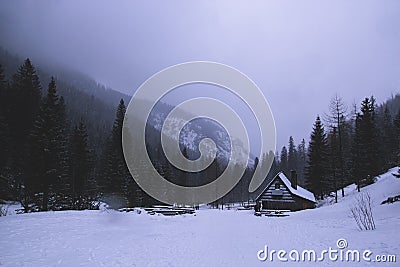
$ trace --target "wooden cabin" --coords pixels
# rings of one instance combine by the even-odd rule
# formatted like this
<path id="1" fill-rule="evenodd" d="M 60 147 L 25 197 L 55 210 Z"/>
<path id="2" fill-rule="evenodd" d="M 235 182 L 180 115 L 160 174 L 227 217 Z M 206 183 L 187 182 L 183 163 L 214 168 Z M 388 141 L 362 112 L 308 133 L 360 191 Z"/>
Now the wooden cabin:
<path id="1" fill-rule="evenodd" d="M 285 176 L 283 172 L 278 173 L 271 181 L 262 192 L 256 199 L 257 203 L 261 203 L 261 210 L 289 210 L 294 211 L 312 208 L 315 208 L 316 201 L 313 193 L 297 185 L 297 175 L 295 171 L 291 171 L 291 178 L 289 179 Z"/>

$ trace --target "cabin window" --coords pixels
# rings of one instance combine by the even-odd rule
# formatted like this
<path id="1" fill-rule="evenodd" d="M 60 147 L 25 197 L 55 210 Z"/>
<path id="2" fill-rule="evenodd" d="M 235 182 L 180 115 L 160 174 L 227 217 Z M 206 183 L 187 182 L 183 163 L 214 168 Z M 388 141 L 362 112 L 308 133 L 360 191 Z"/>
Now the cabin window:
<path id="1" fill-rule="evenodd" d="M 280 189 L 280 184 L 279 183 L 275 183 L 275 189 Z"/>

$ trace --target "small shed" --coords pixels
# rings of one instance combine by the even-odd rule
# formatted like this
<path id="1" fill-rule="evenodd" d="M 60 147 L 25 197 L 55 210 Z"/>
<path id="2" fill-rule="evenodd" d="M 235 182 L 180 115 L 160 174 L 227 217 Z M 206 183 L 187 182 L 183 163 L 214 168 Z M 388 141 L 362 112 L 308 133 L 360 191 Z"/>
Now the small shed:
<path id="1" fill-rule="evenodd" d="M 271 181 L 262 192 L 256 199 L 257 203 L 261 203 L 261 210 L 288 210 L 295 211 L 304 209 L 315 208 L 316 201 L 313 193 L 297 185 L 297 175 L 295 171 L 291 171 L 291 177 L 292 178 L 288 179 L 283 172 L 278 173 Z"/>

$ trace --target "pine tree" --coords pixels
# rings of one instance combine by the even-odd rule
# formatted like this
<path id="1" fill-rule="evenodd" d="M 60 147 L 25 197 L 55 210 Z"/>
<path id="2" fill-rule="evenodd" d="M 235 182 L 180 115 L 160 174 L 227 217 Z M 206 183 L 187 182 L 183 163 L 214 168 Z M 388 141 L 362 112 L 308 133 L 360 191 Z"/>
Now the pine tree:
<path id="1" fill-rule="evenodd" d="M 8 98 L 7 95 L 6 79 L 5 81 L 4 71 L 1 64 L 0 65 L 0 117 L 5 117 L 6 115 L 6 110 Z"/>
<path id="2" fill-rule="evenodd" d="M 342 124 L 342 130 L 341 134 L 342 142 L 343 170 L 343 178 L 339 183 L 339 187 L 345 187 L 355 182 L 353 178 L 352 179 L 353 173 L 353 159 L 352 155 L 354 138 L 355 133 L 355 120 L 351 119 L 345 120 Z"/>
<path id="3" fill-rule="evenodd" d="M 310 140 L 308 151 L 308 158 L 306 170 L 306 186 L 315 194 L 322 199 L 327 191 L 327 164 L 328 150 L 327 139 L 324 128 L 321 121 L 319 116 L 317 116 L 313 129 Z"/>
<path id="4" fill-rule="evenodd" d="M 396 116 L 393 122 L 393 141 L 394 157 L 395 161 L 400 164 L 400 111 L 399 111 Z"/>
<path id="5" fill-rule="evenodd" d="M 25 156 L 29 134 L 33 127 L 37 115 L 40 109 L 41 93 L 41 85 L 35 69 L 28 58 L 13 77 L 11 83 L 11 87 L 9 91 L 9 100 L 7 121 L 10 129 L 10 136 L 13 138 L 10 140 L 13 162 L 12 166 L 17 176 L 21 173 Z"/>
<path id="6" fill-rule="evenodd" d="M 394 133 L 394 128 L 393 124 L 392 117 L 389 110 L 387 105 L 385 105 L 384 113 L 380 117 L 380 126 L 379 128 L 381 133 L 379 141 L 380 143 L 379 148 L 381 163 L 384 170 L 387 170 L 393 166 L 396 162 L 396 147 L 394 142 L 395 138 Z"/>
<path id="7" fill-rule="evenodd" d="M 398 172 L 398 174 L 395 174 L 393 175 L 399 178 L 400 178 L 400 111 L 399 111 L 396 116 L 393 123 L 393 127 L 394 143 L 393 142 L 394 156 L 395 160 L 396 160 L 399 167 Z"/>
<path id="8" fill-rule="evenodd" d="M 10 139 L 7 122 L 3 116 L 0 116 L 0 174 L 2 174 L 7 164 L 8 156 L 10 152 L 9 143 L 9 137 Z"/>
<path id="9" fill-rule="evenodd" d="M 373 183 L 373 178 L 379 173 L 380 169 L 378 161 L 379 156 L 378 151 L 378 133 L 375 120 L 375 101 L 372 96 L 371 99 L 367 98 L 362 102 L 361 113 L 357 113 L 355 132 L 355 136 L 353 153 L 354 171 L 354 176 L 358 186 L 358 190 L 360 190 L 360 181 L 364 179 L 367 184 Z"/>
<path id="10" fill-rule="evenodd" d="M 56 132 L 57 137 L 56 138 L 58 143 L 57 147 L 58 161 L 59 159 L 58 165 L 59 169 L 58 173 L 59 177 L 59 181 L 56 187 L 54 187 L 54 191 L 56 194 L 67 195 L 69 194 L 67 186 L 69 183 L 69 163 L 68 158 L 69 154 L 68 149 L 68 131 L 69 125 L 67 119 L 65 102 L 63 96 L 60 96 L 57 106 L 56 112 L 57 120 Z"/>
<path id="11" fill-rule="evenodd" d="M 297 151 L 297 156 L 298 154 L 297 160 L 298 180 L 298 184 L 301 186 L 305 186 L 304 170 L 305 170 L 307 156 L 306 145 L 305 139 L 303 138 L 301 142 L 298 146 Z"/>
<path id="12" fill-rule="evenodd" d="M 120 207 L 130 203 L 135 197 L 131 195 L 133 191 L 133 179 L 132 179 L 125 161 L 122 146 L 122 132 L 123 122 L 126 110 L 123 99 L 121 99 L 117 109 L 116 116 L 111 134 L 108 139 L 105 151 L 102 175 L 103 191 L 111 205 L 115 207 Z"/>
<path id="13" fill-rule="evenodd" d="M 40 193 L 41 195 L 39 206 L 41 210 L 48 210 L 51 197 L 53 202 L 58 200 L 54 193 L 60 192 L 63 179 L 66 173 L 65 158 L 66 149 L 65 144 L 65 108 L 63 103 L 57 94 L 56 84 L 54 78 L 52 77 L 48 87 L 47 95 L 42 102 L 40 112 L 37 118 L 33 129 L 30 135 L 30 150 L 25 182 L 25 184 L 32 193 Z M 59 203 L 51 202 L 50 209 L 57 209 Z"/>
<path id="14" fill-rule="evenodd" d="M 338 178 L 340 175 L 340 164 L 339 166 L 340 159 L 339 144 L 338 139 L 337 128 L 335 127 L 334 126 L 329 134 L 329 159 L 328 161 L 330 165 L 329 166 L 329 177 L 328 175 L 329 182 L 329 186 L 331 192 L 332 190 L 335 194 L 335 201 L 337 204 L 338 198 L 337 192 L 338 188 Z"/>
<path id="15" fill-rule="evenodd" d="M 9 141 L 10 143 L 9 127 L 6 118 L 6 114 L 8 102 L 6 83 L 1 64 L 0 65 L 0 174 L 2 174 L 7 164 L 8 159 L 10 152 Z"/>
<path id="16" fill-rule="evenodd" d="M 288 170 L 290 171 L 295 169 L 297 173 L 297 153 L 293 138 L 294 137 L 290 136 L 289 141 L 288 158 Z"/>
<path id="17" fill-rule="evenodd" d="M 283 146 L 281 151 L 280 158 L 280 167 L 283 173 L 288 174 L 288 154 L 286 146 Z"/>
<path id="18" fill-rule="evenodd" d="M 94 185 L 90 184 L 90 179 L 91 171 L 93 166 L 91 152 L 89 148 L 88 141 L 88 136 L 86 126 L 81 119 L 79 126 L 75 126 L 71 138 L 70 142 L 69 157 L 69 172 L 70 182 L 69 182 L 71 190 L 70 194 L 72 195 L 73 204 L 73 208 L 80 209 L 89 208 L 88 200 L 91 200 L 90 196 L 94 193 L 90 191 Z"/>

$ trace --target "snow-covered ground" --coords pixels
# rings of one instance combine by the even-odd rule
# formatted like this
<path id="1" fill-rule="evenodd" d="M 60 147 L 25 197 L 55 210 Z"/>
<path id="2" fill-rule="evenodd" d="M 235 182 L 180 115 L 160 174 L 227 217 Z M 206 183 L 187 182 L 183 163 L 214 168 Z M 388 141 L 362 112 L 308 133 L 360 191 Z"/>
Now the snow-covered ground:
<path id="1" fill-rule="evenodd" d="M 346 266 L 345 262 L 339 261 L 333 262 L 326 257 L 325 261 L 316 263 L 294 262 L 281 262 L 274 258 L 274 262 L 258 260 L 257 253 L 267 245 L 269 249 L 290 251 L 294 249 L 300 251 L 313 249 L 318 253 L 330 247 L 337 249 L 336 241 L 341 238 L 346 239 L 348 245 L 347 249 L 372 250 L 371 258 L 378 254 L 397 256 L 397 263 L 358 262 L 350 264 L 357 266 L 399 266 L 400 258 L 400 202 L 382 205 L 379 204 L 390 196 L 400 195 L 400 180 L 390 175 L 396 168 L 378 178 L 378 182 L 361 190 L 369 192 L 373 200 L 373 211 L 377 228 L 373 231 L 359 231 L 354 221 L 348 214 L 356 194 L 354 184 L 346 189 L 346 196 L 336 204 L 326 204 L 319 208 L 292 213 L 287 217 L 255 217 L 252 211 L 220 210 L 210 210 L 204 209 L 197 212 L 196 216 L 190 215 L 170 217 L 148 215 L 144 212 L 138 214 L 134 212 L 124 213 L 113 211 L 78 211 L 52 212 L 16 215 L 0 217 L 0 266 L 259 266 Z"/>

